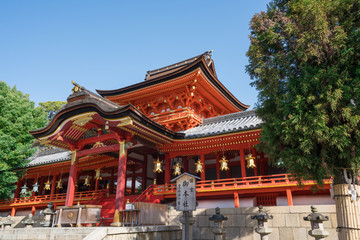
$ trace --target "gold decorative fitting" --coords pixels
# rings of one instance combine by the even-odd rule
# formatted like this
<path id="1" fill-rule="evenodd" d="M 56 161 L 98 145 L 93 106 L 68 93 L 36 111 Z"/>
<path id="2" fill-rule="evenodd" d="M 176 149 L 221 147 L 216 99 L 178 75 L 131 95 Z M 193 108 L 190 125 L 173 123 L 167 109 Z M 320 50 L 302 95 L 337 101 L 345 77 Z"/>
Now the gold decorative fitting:
<path id="1" fill-rule="evenodd" d="M 92 121 L 92 115 L 95 115 L 93 114 L 87 114 L 89 115 L 82 116 L 78 118 L 74 121 L 74 125 L 75 124 L 79 126 L 83 126 L 87 124 L 91 119 Z"/>
<path id="2" fill-rule="evenodd" d="M 95 179 L 98 180 L 102 180 L 101 173 L 101 169 L 99 168 L 95 170 L 96 172 Z"/>
<path id="3" fill-rule="evenodd" d="M 74 86 L 72 89 L 72 94 L 82 92 L 83 90 L 83 89 L 80 85 L 76 84 L 72 79 L 72 83 Z"/>
<path id="4" fill-rule="evenodd" d="M 162 167 L 162 161 L 158 160 L 160 159 L 158 157 L 157 160 L 153 162 L 154 164 L 154 168 L 153 172 L 155 173 L 155 172 L 159 173 L 163 172 Z"/>
<path id="5" fill-rule="evenodd" d="M 182 167 L 179 163 L 178 161 L 174 167 L 173 165 L 174 171 L 174 175 L 176 176 L 181 174 L 181 169 Z"/>
<path id="6" fill-rule="evenodd" d="M 62 189 L 63 188 L 62 183 L 62 179 L 60 178 L 58 182 L 57 180 L 57 184 L 56 188 L 58 189 Z"/>
<path id="7" fill-rule="evenodd" d="M 253 157 L 251 153 L 247 156 L 249 157 L 244 158 L 247 160 L 247 168 L 256 168 L 255 161 L 254 162 L 255 158 L 256 157 Z"/>
<path id="8" fill-rule="evenodd" d="M 44 190 L 45 189 L 46 190 L 50 190 L 51 189 L 51 185 L 49 179 L 45 184 Z"/>
<path id="9" fill-rule="evenodd" d="M 90 187 L 90 180 L 88 175 L 85 179 L 84 185 L 88 187 L 89 185 Z"/>
<path id="10" fill-rule="evenodd" d="M 99 141 L 97 142 L 93 145 L 92 149 L 97 148 L 104 147 L 105 146 L 104 143 L 103 143 Z"/>
<path id="11" fill-rule="evenodd" d="M 219 161 L 221 165 L 220 164 L 220 169 L 221 171 L 226 170 L 226 171 L 229 170 L 228 163 L 228 161 L 224 155 L 220 161 Z"/>
<path id="12" fill-rule="evenodd" d="M 201 160 L 199 160 L 195 163 L 196 167 L 196 172 L 198 173 L 202 173 L 203 171 L 203 163 L 202 165 Z"/>

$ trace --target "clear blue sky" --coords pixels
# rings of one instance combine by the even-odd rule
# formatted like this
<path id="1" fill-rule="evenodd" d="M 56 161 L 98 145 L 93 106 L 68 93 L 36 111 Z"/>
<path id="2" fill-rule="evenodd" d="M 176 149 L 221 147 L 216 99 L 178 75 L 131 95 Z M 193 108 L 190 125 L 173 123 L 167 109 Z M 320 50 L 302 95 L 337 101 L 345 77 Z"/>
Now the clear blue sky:
<path id="1" fill-rule="evenodd" d="M 16 85 L 17 89 L 30 95 L 30 99 L 36 103 L 59 100 L 65 101 L 71 91 L 73 80 L 91 91 L 116 89 L 143 81 L 146 71 L 162 67 L 197 55 L 209 50 L 213 50 L 213 57 L 219 80 L 242 102 L 253 107 L 257 99 L 257 91 L 249 86 L 250 78 L 244 71 L 248 60 L 245 54 L 249 46 L 249 22 L 254 13 L 266 10 L 268 0 L 200 1 L 161 1 L 79 0 L 75 1 L 65 0 L 51 1 L 1 0 L 0 8 L 0 79 L 12 87 Z"/>

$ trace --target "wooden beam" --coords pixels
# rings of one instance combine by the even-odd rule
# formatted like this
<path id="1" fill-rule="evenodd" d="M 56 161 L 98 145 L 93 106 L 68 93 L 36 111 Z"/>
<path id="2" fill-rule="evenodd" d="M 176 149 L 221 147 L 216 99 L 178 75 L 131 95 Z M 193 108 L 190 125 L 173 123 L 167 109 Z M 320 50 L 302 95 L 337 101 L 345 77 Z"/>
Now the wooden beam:
<path id="1" fill-rule="evenodd" d="M 115 151 L 119 151 L 119 144 L 113 144 L 115 145 L 106 146 L 97 148 L 82 150 L 77 152 L 77 155 L 79 158 L 82 157 L 89 155 L 93 155 L 98 154 L 109 152 Z"/>

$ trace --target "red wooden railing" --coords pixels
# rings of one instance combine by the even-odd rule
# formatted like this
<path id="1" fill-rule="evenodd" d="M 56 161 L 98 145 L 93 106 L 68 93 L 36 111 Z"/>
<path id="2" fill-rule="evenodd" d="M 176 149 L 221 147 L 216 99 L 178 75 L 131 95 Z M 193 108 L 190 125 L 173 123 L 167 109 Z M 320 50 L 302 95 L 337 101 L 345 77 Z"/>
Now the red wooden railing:
<path id="1" fill-rule="evenodd" d="M 298 183 L 291 176 L 290 174 L 275 174 L 277 175 L 257 176 L 240 178 L 220 179 L 216 180 L 212 180 L 198 181 L 196 187 L 197 192 L 218 191 L 224 190 L 222 191 L 230 190 L 237 190 L 249 188 L 263 188 L 271 186 L 276 187 L 281 187 L 289 185 L 295 185 Z M 154 187 L 153 192 L 154 195 L 159 195 L 176 194 L 176 188 L 175 184 L 166 184 L 164 185 L 158 185 Z M 307 180 L 308 181 L 303 181 L 303 184 L 315 184 L 315 182 Z M 330 183 L 330 179 L 324 182 L 326 183 Z"/>
<path id="2" fill-rule="evenodd" d="M 146 200 L 150 198 L 151 195 L 153 195 L 154 187 L 154 185 L 149 185 L 146 189 L 146 190 L 141 193 L 133 202 L 133 203 L 137 202 L 141 202 Z"/>
<path id="3" fill-rule="evenodd" d="M 66 197 L 66 193 L 62 193 L 60 194 L 54 194 L 51 198 L 51 195 L 42 195 L 29 197 L 21 198 L 16 198 L 8 200 L 1 200 L 0 203 L 0 207 L 2 206 L 11 205 L 9 206 L 25 205 L 31 203 L 47 203 L 51 201 L 56 202 L 65 202 Z M 91 191 L 79 192 L 75 192 L 74 195 L 74 201 L 83 201 L 94 200 L 94 199 L 106 196 L 107 191 L 108 190 L 104 189 L 103 190 Z"/>

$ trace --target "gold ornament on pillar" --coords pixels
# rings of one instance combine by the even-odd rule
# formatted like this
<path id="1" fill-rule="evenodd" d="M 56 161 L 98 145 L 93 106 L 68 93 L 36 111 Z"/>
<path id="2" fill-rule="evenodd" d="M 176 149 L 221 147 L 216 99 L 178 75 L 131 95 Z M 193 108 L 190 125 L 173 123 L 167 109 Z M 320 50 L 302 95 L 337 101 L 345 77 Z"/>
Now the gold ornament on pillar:
<path id="1" fill-rule="evenodd" d="M 85 186 L 89 187 L 90 185 L 90 180 L 88 175 L 85 179 L 84 186 Z"/>
<path id="2" fill-rule="evenodd" d="M 155 173 L 155 172 L 159 173 L 163 172 L 162 167 L 162 161 L 158 160 L 160 159 L 158 157 L 157 160 L 153 162 L 154 164 L 154 168 L 153 172 Z"/>
<path id="3" fill-rule="evenodd" d="M 220 161 L 219 160 L 220 164 L 220 169 L 221 171 L 226 170 L 226 171 L 229 170 L 228 163 L 228 161 L 224 155 Z"/>
<path id="4" fill-rule="evenodd" d="M 256 168 L 255 161 L 256 158 L 252 156 L 251 152 L 248 156 L 249 157 L 244 158 L 247 160 L 247 168 Z"/>
<path id="5" fill-rule="evenodd" d="M 202 165 L 201 160 L 199 160 L 195 163 L 196 167 L 196 170 L 194 170 L 198 173 L 202 173 L 203 171 L 203 163 Z"/>
<path id="6" fill-rule="evenodd" d="M 99 168 L 95 170 L 96 172 L 95 179 L 98 180 L 102 180 L 101 173 L 101 169 Z"/>
<path id="7" fill-rule="evenodd" d="M 174 171 L 174 175 L 176 176 L 181 174 L 181 169 L 182 167 L 179 163 L 178 161 L 174 167 L 173 165 Z"/>

